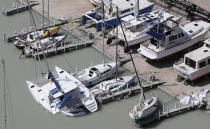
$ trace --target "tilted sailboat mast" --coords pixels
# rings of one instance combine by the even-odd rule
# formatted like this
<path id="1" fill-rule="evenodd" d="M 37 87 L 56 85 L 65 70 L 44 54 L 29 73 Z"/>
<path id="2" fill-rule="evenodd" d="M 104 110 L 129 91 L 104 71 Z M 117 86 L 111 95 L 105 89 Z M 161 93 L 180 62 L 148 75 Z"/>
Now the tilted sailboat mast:
<path id="1" fill-rule="evenodd" d="M 146 99 L 144 93 L 143 94 L 143 89 L 141 85 L 141 82 L 138 75 L 134 61 L 132 55 L 130 51 L 130 49 L 128 45 L 127 39 L 124 31 L 123 28 L 120 17 L 118 11 L 119 13 L 118 7 L 117 10 L 117 17 L 119 18 L 117 18 L 123 33 L 123 35 L 125 39 L 125 44 L 128 49 L 128 52 L 130 56 L 134 69 L 138 82 L 138 84 L 140 87 L 141 91 L 141 95 L 140 100 L 141 100 L 143 96 L 144 100 Z"/>
<path id="2" fill-rule="evenodd" d="M 3 94 L 4 102 L 4 129 L 7 129 L 7 109 L 6 96 L 6 73 L 5 66 L 5 62 L 2 58 L 3 70 L 3 88 L 4 96 Z"/>

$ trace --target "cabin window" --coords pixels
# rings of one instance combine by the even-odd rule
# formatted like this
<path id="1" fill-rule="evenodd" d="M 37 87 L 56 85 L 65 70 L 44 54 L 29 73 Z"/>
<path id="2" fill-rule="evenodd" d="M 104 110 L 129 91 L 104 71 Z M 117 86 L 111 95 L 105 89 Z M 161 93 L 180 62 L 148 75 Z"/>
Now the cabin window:
<path id="1" fill-rule="evenodd" d="M 177 39 L 177 35 L 174 35 L 169 37 L 169 41 L 172 41 Z"/>
<path id="2" fill-rule="evenodd" d="M 202 68 L 206 66 L 206 62 L 204 61 L 199 63 L 199 68 Z"/>
<path id="3" fill-rule="evenodd" d="M 183 32 L 178 34 L 178 38 L 184 37 L 184 33 Z"/>
<path id="4" fill-rule="evenodd" d="M 126 10 L 121 11 L 121 15 L 122 14 L 130 12 L 130 9 L 126 9 Z"/>
<path id="5" fill-rule="evenodd" d="M 193 33 L 192 29 L 191 31 L 190 29 L 189 33 Z"/>
<path id="6" fill-rule="evenodd" d="M 196 65 L 196 62 L 195 61 L 191 59 L 186 57 L 185 60 L 185 64 L 190 67 L 195 69 Z"/>
<path id="7" fill-rule="evenodd" d="M 210 59 L 208 59 L 208 64 L 210 64 Z"/>
<path id="8" fill-rule="evenodd" d="M 210 48 L 210 44 L 206 44 L 206 47 Z"/>

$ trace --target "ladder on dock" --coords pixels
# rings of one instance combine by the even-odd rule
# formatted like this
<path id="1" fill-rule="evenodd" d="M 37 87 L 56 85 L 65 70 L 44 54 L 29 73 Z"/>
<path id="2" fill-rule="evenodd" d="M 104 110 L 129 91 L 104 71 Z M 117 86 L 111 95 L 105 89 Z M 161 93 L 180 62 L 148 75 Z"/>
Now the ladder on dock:
<path id="1" fill-rule="evenodd" d="M 32 7 L 40 4 L 36 1 L 30 1 L 29 5 L 27 4 L 21 4 L 20 6 L 9 9 L 3 10 L 3 14 L 6 15 L 11 15 L 24 11 L 29 9 L 29 7 Z"/>

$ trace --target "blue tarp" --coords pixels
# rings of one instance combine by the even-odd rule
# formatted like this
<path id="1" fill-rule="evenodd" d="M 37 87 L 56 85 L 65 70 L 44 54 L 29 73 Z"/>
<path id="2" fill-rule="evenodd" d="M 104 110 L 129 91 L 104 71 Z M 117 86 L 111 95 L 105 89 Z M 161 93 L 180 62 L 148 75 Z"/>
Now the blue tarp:
<path id="1" fill-rule="evenodd" d="M 163 40 L 164 39 L 164 35 L 158 33 L 155 31 L 151 30 L 145 33 L 147 33 L 147 34 L 158 40 Z"/>
<path id="2" fill-rule="evenodd" d="M 64 97 L 61 101 L 61 102 L 56 105 L 57 110 L 58 109 L 62 109 L 63 108 L 65 103 L 70 99 L 73 97 L 70 95 L 68 95 Z"/>

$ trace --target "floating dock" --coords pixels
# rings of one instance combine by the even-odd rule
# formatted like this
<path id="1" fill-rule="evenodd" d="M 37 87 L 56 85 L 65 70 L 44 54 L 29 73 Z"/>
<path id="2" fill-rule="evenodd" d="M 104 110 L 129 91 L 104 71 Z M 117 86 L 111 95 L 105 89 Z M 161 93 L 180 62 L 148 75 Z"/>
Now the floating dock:
<path id="1" fill-rule="evenodd" d="M 107 103 L 107 102 L 119 100 L 127 97 L 132 96 L 140 92 L 141 90 L 140 86 L 136 85 L 138 86 L 128 87 L 126 89 L 119 91 L 118 91 L 115 93 L 109 94 L 105 96 L 99 96 L 97 99 L 97 101 L 103 104 L 103 103 Z M 165 82 L 158 80 L 157 81 L 153 81 L 147 82 L 142 84 L 142 88 L 145 90 L 151 88 L 153 88 L 164 83 L 165 83 Z"/>
<path id="2" fill-rule="evenodd" d="M 70 50 L 73 50 L 86 47 L 89 46 L 90 46 L 95 42 L 91 41 L 87 41 L 85 42 L 77 43 L 73 43 L 65 44 L 65 43 L 62 45 L 58 47 L 55 47 L 44 50 L 33 54 L 32 56 L 34 57 L 39 56 L 43 56 L 43 54 L 47 56 L 54 55 L 60 53 L 64 53 Z"/>
<path id="3" fill-rule="evenodd" d="M 11 15 L 24 11 L 29 9 L 29 7 L 32 7 L 40 4 L 36 1 L 30 1 L 29 5 L 27 4 L 21 4 L 20 6 L 13 8 L 5 10 L 3 10 L 3 14 L 6 15 Z"/>
<path id="4" fill-rule="evenodd" d="M 16 37 L 18 37 L 22 38 L 26 36 L 28 34 L 35 31 L 35 28 L 34 27 L 30 27 L 26 29 L 24 29 L 18 33 L 19 32 L 10 35 L 4 34 L 3 35 L 5 41 L 10 42 L 16 39 Z M 53 24 L 52 24 L 46 28 L 56 27 L 54 26 L 59 26 L 69 23 L 69 20 L 59 20 L 59 21 Z M 40 31 L 39 30 L 43 29 L 43 27 L 40 27 L 36 30 Z"/>

